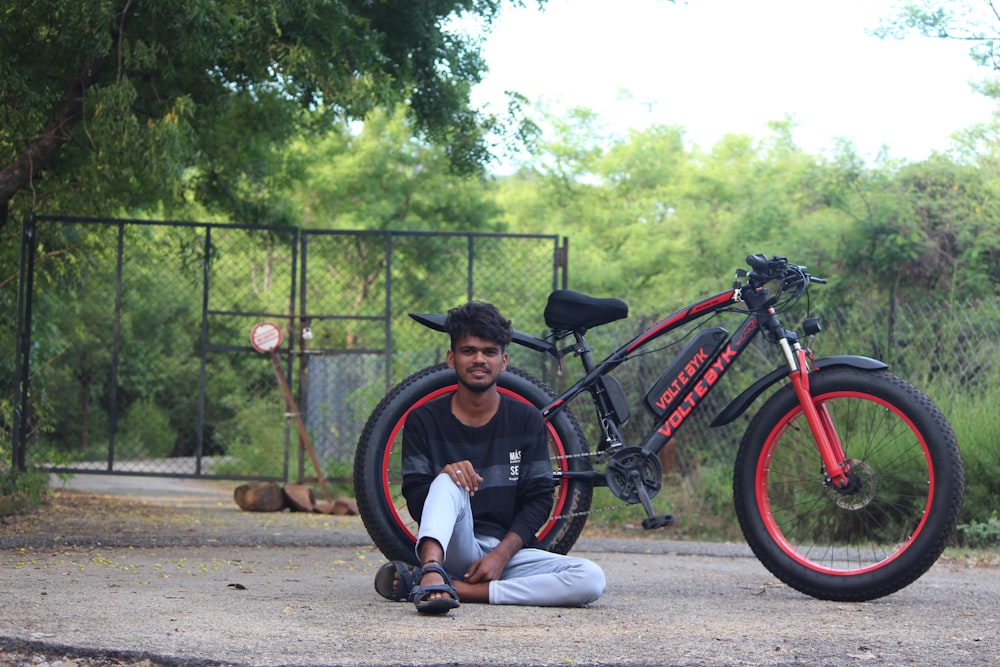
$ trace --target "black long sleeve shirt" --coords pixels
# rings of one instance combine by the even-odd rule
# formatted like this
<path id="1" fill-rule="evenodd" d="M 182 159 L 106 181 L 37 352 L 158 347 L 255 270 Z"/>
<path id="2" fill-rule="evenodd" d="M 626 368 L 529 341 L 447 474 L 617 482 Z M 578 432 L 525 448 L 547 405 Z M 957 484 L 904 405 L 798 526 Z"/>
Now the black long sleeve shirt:
<path id="1" fill-rule="evenodd" d="M 441 397 L 415 410 L 408 417 L 403 431 L 402 454 L 403 492 L 410 513 L 419 523 L 431 482 L 445 465 L 467 459 L 483 479 L 471 500 L 475 533 L 502 538 L 510 531 L 519 535 L 526 546 L 536 546 L 535 534 L 548 518 L 553 499 L 553 485 L 545 423 L 536 408 L 502 394 L 498 411 L 488 423 L 479 427 L 465 426 L 452 413 L 450 407 L 451 396 Z"/>

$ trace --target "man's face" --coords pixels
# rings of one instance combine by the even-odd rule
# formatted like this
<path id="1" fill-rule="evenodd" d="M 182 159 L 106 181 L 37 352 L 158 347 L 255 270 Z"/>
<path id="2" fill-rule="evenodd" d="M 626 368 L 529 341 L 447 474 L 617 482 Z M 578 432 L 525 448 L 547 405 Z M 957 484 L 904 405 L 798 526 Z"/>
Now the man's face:
<path id="1" fill-rule="evenodd" d="M 447 354 L 448 365 L 456 370 L 458 381 L 465 387 L 475 392 L 484 392 L 496 384 L 499 373 L 506 368 L 508 357 L 499 344 L 476 336 L 467 336 L 460 339 L 453 350 L 449 350 Z"/>

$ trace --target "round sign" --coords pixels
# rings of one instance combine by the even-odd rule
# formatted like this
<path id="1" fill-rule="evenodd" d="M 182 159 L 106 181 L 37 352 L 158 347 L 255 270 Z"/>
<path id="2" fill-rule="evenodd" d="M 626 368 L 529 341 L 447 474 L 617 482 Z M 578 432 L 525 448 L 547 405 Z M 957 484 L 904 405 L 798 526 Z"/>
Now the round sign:
<path id="1" fill-rule="evenodd" d="M 263 322 L 254 326 L 251 332 L 250 338 L 253 348 L 257 351 L 263 353 L 272 351 L 281 345 L 282 339 L 282 335 L 281 331 L 277 325 L 271 322 Z"/>

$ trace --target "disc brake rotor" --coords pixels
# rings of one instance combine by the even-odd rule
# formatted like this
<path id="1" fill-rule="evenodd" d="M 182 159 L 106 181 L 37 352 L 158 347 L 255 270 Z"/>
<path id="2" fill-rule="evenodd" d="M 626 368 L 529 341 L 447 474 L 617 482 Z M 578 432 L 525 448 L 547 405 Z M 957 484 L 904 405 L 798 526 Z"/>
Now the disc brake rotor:
<path id="1" fill-rule="evenodd" d="M 847 476 L 849 481 L 848 486 L 842 490 L 831 485 L 827 485 L 827 493 L 839 508 L 855 511 L 864 508 L 874 499 L 877 494 L 878 481 L 876 473 L 866 462 L 855 459 L 846 461 L 850 466 L 850 471 Z"/>

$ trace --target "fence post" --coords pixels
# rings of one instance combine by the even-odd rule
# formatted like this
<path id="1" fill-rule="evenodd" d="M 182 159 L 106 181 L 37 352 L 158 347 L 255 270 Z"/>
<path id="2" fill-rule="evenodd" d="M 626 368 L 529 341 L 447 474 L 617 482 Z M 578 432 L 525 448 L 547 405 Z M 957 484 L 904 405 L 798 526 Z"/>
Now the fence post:
<path id="1" fill-rule="evenodd" d="M 207 363 L 208 349 L 208 318 L 211 279 L 212 229 L 210 225 L 205 227 L 202 252 L 202 289 L 201 320 L 199 352 L 200 359 L 197 416 L 197 428 L 195 446 L 195 474 L 199 477 L 202 473 L 202 458 L 204 450 L 204 436 L 206 412 Z"/>
<path id="2" fill-rule="evenodd" d="M 14 415 L 12 435 L 12 465 L 21 472 L 26 471 L 26 451 L 30 365 L 32 297 L 34 270 L 34 261 L 37 250 L 36 222 L 34 217 L 29 217 L 22 223 L 17 302 L 15 354 L 15 398 L 13 407 Z"/>
<path id="3" fill-rule="evenodd" d="M 392 333 L 392 325 L 393 301 L 392 296 L 393 246 L 393 233 L 386 229 L 384 239 L 385 267 L 385 284 L 384 307 L 383 313 L 384 339 L 383 355 L 384 363 L 383 373 L 384 377 L 384 392 L 388 393 L 392 385 L 391 381 L 392 351 L 393 344 Z"/>
<path id="4" fill-rule="evenodd" d="M 117 396 L 121 341 L 122 287 L 124 244 L 125 224 L 122 220 L 117 225 L 117 234 L 115 268 L 114 303 L 112 330 L 112 352 L 111 373 L 109 411 L 108 444 L 107 465 L 109 471 L 113 469 L 118 414 L 117 413 L 118 401 Z"/>
<path id="5" fill-rule="evenodd" d="M 567 289 L 568 283 L 568 266 L 569 238 L 564 236 L 562 239 L 562 247 L 558 245 L 558 237 L 556 241 L 553 284 L 553 289 Z M 561 286 L 559 279 L 561 273 Z"/>

